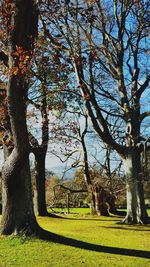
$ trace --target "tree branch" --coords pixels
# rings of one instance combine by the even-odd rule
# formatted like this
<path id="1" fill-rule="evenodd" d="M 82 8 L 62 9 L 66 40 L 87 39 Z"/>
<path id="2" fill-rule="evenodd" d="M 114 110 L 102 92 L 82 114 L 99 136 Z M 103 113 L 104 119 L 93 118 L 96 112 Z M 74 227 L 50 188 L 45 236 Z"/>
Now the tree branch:
<path id="1" fill-rule="evenodd" d="M 149 84 L 150 78 L 150 74 L 145 81 L 138 90 L 137 93 L 137 97 L 140 98 L 142 94 L 148 86 Z"/>
<path id="2" fill-rule="evenodd" d="M 66 190 L 70 191 L 70 193 L 80 193 L 89 192 L 85 189 L 80 189 L 78 190 L 72 189 L 68 187 L 61 184 L 56 184 L 53 188 L 54 192 L 56 187 L 60 187 Z"/>
<path id="3" fill-rule="evenodd" d="M 146 117 L 150 116 L 150 111 L 147 111 L 143 113 L 140 115 L 140 121 L 142 122 Z"/>

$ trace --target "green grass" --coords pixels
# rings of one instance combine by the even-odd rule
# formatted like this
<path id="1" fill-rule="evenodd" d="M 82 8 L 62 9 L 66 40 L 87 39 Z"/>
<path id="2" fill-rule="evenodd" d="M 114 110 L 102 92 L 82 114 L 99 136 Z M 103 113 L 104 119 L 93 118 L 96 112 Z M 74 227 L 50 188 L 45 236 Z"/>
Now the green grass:
<path id="1" fill-rule="evenodd" d="M 72 214 L 83 214 L 81 215 L 86 214 L 90 214 L 90 208 L 69 208 L 69 212 Z M 53 210 L 49 209 L 49 212 L 53 211 L 52 210 L 59 213 L 67 213 L 68 212 L 67 208 L 55 208 L 51 209 Z"/>
<path id="2" fill-rule="evenodd" d="M 70 208 L 69 210 L 71 214 L 77 214 L 75 213 L 83 215 L 84 214 L 90 214 L 90 208 Z M 67 208 L 54 208 L 51 210 L 50 208 L 49 211 L 50 212 L 54 211 L 60 213 L 64 214 L 62 213 L 67 213 L 68 209 L 67 211 Z M 126 209 L 117 209 L 120 211 L 126 211 Z M 150 217 L 150 209 L 147 210 L 147 211 Z"/>
<path id="3" fill-rule="evenodd" d="M 150 255 L 150 226 L 128 226 L 117 224 L 121 219 L 117 217 L 100 217 L 87 215 L 85 211 L 84 214 L 76 214 L 78 210 L 74 210 L 75 214 L 66 215 L 62 219 L 46 217 L 44 218 L 38 217 L 39 224 L 45 229 L 58 235 L 67 237 L 70 241 L 70 245 L 62 244 L 50 241 L 46 241 L 33 238 L 15 237 L 12 236 L 8 237 L 0 236 L 0 267 L 18 266 L 23 267 L 101 267 L 111 267 L 115 266 L 122 267 L 150 267 L 150 260 L 146 256 L 142 259 L 142 251 L 147 251 L 147 256 Z M 133 250 L 137 250 L 135 256 L 133 256 Z M 78 243 L 76 240 L 83 241 Z M 128 255 L 124 255 L 125 252 Z"/>

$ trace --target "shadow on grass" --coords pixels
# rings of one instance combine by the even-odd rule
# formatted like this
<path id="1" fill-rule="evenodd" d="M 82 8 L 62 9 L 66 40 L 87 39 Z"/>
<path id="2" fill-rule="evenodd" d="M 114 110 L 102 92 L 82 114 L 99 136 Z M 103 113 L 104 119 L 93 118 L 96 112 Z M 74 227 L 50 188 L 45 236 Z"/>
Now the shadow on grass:
<path id="1" fill-rule="evenodd" d="M 63 219 L 73 220 L 77 220 L 82 221 L 80 220 L 85 221 L 100 221 L 98 222 L 104 221 L 108 222 L 110 220 L 100 219 L 102 218 L 97 219 L 93 218 L 89 219 L 85 218 L 81 219 L 83 218 L 65 218 Z M 118 219 L 114 219 L 111 221 L 117 221 L 118 223 Z M 108 218 L 110 218 L 109 216 Z"/>
<path id="2" fill-rule="evenodd" d="M 126 216 L 126 211 L 121 211 L 117 210 L 111 214 L 114 214 L 112 215 L 122 216 Z"/>
<path id="3" fill-rule="evenodd" d="M 46 217 L 54 218 L 58 218 L 62 219 L 64 218 L 56 214 L 52 213 L 48 213 L 47 212 Z"/>
<path id="4" fill-rule="evenodd" d="M 149 251 L 135 250 L 122 248 L 103 246 L 94 244 L 69 238 L 59 235 L 41 229 L 39 235 L 39 237 L 40 239 L 56 243 L 74 247 L 91 251 L 107 253 L 119 255 L 144 258 L 150 259 L 150 253 Z"/>
<path id="5" fill-rule="evenodd" d="M 122 221 L 122 217 L 118 216 L 109 216 L 107 217 L 108 219 L 102 219 L 101 216 L 97 219 L 98 218 L 80 218 L 74 217 L 72 218 L 61 216 L 54 214 L 50 214 L 46 215 L 47 217 L 52 218 L 56 218 L 65 220 L 84 221 L 100 221 L 98 222 L 104 221 L 108 222 L 110 220 L 108 220 L 109 218 L 113 219 L 111 221 L 117 222 L 116 225 L 116 226 L 100 226 L 103 228 L 109 229 L 107 228 L 114 229 L 126 230 L 139 231 L 150 231 L 150 229 L 141 229 L 137 228 L 136 229 L 137 225 L 123 224 Z M 142 228 L 143 226 L 146 227 L 150 227 L 150 221 L 149 219 L 148 224 L 145 224 L 143 225 L 140 224 L 137 226 Z M 117 226 L 118 225 L 122 225 L 122 228 L 121 226 Z M 128 228 L 124 228 L 127 226 L 128 226 Z"/>
<path id="6" fill-rule="evenodd" d="M 135 227 L 137 226 L 131 225 L 123 225 L 122 223 L 122 227 L 116 226 L 101 226 L 102 228 L 109 229 L 121 230 L 136 231 L 140 231 L 138 232 L 143 231 L 149 231 L 150 233 L 150 225 L 149 225 L 146 226 L 145 224 L 144 227 L 149 227 L 149 229 L 142 229 L 138 229 L 141 227 L 142 228 L 143 226 L 144 225 L 138 225 L 138 228 Z M 125 226 L 128 226 L 128 228 L 125 228 Z"/>
<path id="7" fill-rule="evenodd" d="M 46 215 L 47 217 L 56 218 L 67 220 L 75 220 L 79 221 L 77 220 L 82 221 L 100 221 L 98 222 L 104 221 L 108 221 L 110 220 L 101 219 L 101 217 L 97 218 L 99 219 L 93 218 L 79 218 L 75 217 L 71 218 L 62 216 L 55 215 L 49 214 L 51 215 Z M 110 216 L 106 218 L 115 218 L 111 221 L 117 221 L 118 223 L 118 219 L 119 219 L 121 218 L 116 219 L 114 216 Z"/>

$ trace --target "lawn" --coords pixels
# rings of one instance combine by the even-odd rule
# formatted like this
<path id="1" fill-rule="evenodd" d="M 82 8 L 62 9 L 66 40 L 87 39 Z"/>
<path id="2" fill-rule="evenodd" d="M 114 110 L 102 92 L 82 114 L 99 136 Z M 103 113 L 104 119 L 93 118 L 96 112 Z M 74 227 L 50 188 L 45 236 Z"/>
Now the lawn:
<path id="1" fill-rule="evenodd" d="M 69 215 L 63 215 L 64 218 L 37 217 L 39 224 L 45 229 L 58 235 L 54 242 L 52 241 L 46 241 L 33 238 L 15 237 L 12 236 L 8 237 L 0 236 L 0 267 L 18 266 L 23 267 L 85 267 L 114 266 L 131 267 L 150 267 L 150 226 L 128 226 L 117 224 L 121 219 L 118 217 L 99 217 L 95 216 L 93 217 L 87 214 L 89 210 L 85 209 L 78 214 L 79 210 L 71 210 L 74 212 Z M 64 239 L 59 236 L 67 237 Z M 60 239 L 63 244 L 60 244 Z"/>

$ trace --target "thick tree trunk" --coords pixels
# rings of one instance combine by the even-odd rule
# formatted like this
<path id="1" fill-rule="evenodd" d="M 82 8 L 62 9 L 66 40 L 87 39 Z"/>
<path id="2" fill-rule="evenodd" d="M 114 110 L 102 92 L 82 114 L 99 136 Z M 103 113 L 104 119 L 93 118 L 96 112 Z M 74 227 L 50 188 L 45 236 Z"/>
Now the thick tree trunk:
<path id="1" fill-rule="evenodd" d="M 12 12 L 9 11 L 10 17 L 8 18 L 7 29 L 9 68 L 9 79 L 7 88 L 8 110 L 11 125 L 11 129 L 13 136 L 14 146 L 13 150 L 6 160 L 2 171 L 3 197 L 2 233 L 5 234 L 17 233 L 36 234 L 39 228 L 34 215 L 33 206 L 31 184 L 31 178 L 29 164 L 29 154 L 30 150 L 26 120 L 26 97 L 28 86 L 29 72 L 29 68 L 26 69 L 26 66 L 30 67 L 30 60 L 31 58 L 35 34 L 37 33 L 37 15 L 36 6 L 34 0 L 16 0 L 12 6 Z M 22 58 L 25 60 L 22 62 Z"/>
<path id="2" fill-rule="evenodd" d="M 3 206 L 2 204 L 3 209 L 2 214 L 3 214 L 2 221 L 2 234 L 8 235 L 12 233 L 16 233 L 17 234 L 22 232 L 27 235 L 33 234 L 37 233 L 39 228 L 34 215 L 33 208 L 32 200 L 31 181 L 29 163 L 27 155 L 24 155 L 19 159 L 17 155 L 16 156 L 14 150 L 12 154 L 9 158 L 9 162 L 5 163 L 3 170 L 2 179 L 2 185 L 3 191 L 2 198 Z M 10 175 L 10 169 L 9 164 L 13 163 L 14 167 Z"/>
<path id="3" fill-rule="evenodd" d="M 139 223 L 147 223 L 148 221 L 148 216 L 145 205 L 144 196 L 143 184 L 141 172 L 141 162 L 140 153 L 139 153 L 135 150 L 136 151 L 133 150 L 124 161 L 126 175 L 127 193 L 127 215 L 123 222 L 128 223 L 134 224 Z"/>
<path id="4" fill-rule="evenodd" d="M 39 153 L 36 153 L 35 156 L 35 180 L 36 184 L 35 191 L 35 209 L 39 216 L 46 216 L 48 212 L 47 211 L 46 205 L 45 182 L 45 153 L 41 153 L 43 152 Z"/>
<path id="5" fill-rule="evenodd" d="M 107 197 L 107 202 L 109 205 L 109 212 L 115 214 L 117 210 L 116 207 L 115 203 L 115 199 L 116 199 L 114 195 L 109 194 Z"/>
<path id="6" fill-rule="evenodd" d="M 109 216 L 108 207 L 106 201 L 106 195 L 105 190 L 101 187 L 96 187 L 95 193 L 96 199 L 96 207 L 97 213 L 100 213 L 100 215 L 105 216 Z"/>
<path id="7" fill-rule="evenodd" d="M 95 188 L 91 193 L 91 213 L 94 215 L 109 216 L 108 208 L 106 202 L 104 191 L 105 190 L 101 187 L 95 187 Z"/>

